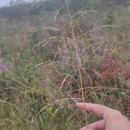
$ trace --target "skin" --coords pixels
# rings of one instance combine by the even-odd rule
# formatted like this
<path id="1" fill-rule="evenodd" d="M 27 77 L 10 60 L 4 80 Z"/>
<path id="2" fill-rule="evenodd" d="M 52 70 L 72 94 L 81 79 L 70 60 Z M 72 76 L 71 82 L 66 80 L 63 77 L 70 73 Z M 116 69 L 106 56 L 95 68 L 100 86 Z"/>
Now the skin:
<path id="1" fill-rule="evenodd" d="M 89 125 L 82 128 L 79 130 L 130 130 L 130 121 L 118 111 L 107 107 L 102 105 L 87 103 L 77 103 L 76 105 L 78 109 L 85 110 L 89 112 L 91 112 L 102 118 L 103 119 L 99 121 L 94 123 L 90 124 Z"/>

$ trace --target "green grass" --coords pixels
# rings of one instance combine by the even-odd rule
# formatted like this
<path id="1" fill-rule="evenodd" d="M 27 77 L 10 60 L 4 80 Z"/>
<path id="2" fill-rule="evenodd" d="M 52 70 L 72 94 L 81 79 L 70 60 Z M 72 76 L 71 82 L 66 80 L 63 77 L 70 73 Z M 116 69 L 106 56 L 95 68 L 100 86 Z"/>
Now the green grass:
<path id="1" fill-rule="evenodd" d="M 106 14 L 102 13 L 96 20 L 95 26 L 89 26 L 88 24 L 86 32 L 80 32 L 77 28 L 75 24 L 76 19 L 71 19 L 66 25 L 68 29 L 60 27 L 62 35 L 57 37 L 50 37 L 48 32 L 43 28 L 52 24 L 54 27 L 53 21 L 47 23 L 48 19 L 51 19 L 52 13 L 45 13 L 29 18 L 25 19 L 22 21 L 10 21 L 4 20 L 0 23 L 2 26 L 0 46 L 2 44 L 2 53 L 0 61 L 0 65 L 3 64 L 7 66 L 8 70 L 2 70 L 0 67 L 0 129 L 5 130 L 76 130 L 88 123 L 98 120 L 98 118 L 91 114 L 76 109 L 74 105 L 78 102 L 87 102 L 103 104 L 113 108 L 118 109 L 130 119 L 130 103 L 129 99 L 130 99 L 129 85 L 127 84 L 130 73 L 129 45 L 130 33 L 128 28 L 129 26 L 128 22 L 130 18 L 127 14 L 125 8 L 120 12 L 127 15 L 120 16 L 115 10 L 114 17 L 116 20 L 113 26 L 104 25 L 103 19 L 99 19 Z M 31 40 L 35 37 L 30 37 L 29 29 L 34 27 L 40 31 L 37 33 L 38 42 L 42 41 L 40 45 Z M 107 65 L 106 70 L 102 69 L 103 65 Z M 68 32 L 72 36 L 67 36 Z M 33 48 L 36 43 L 37 47 Z M 37 20 L 41 24 L 37 24 Z M 109 63 L 113 60 L 112 64 Z M 42 21 L 45 23 L 42 25 Z M 34 26 L 31 26 L 33 22 Z"/>

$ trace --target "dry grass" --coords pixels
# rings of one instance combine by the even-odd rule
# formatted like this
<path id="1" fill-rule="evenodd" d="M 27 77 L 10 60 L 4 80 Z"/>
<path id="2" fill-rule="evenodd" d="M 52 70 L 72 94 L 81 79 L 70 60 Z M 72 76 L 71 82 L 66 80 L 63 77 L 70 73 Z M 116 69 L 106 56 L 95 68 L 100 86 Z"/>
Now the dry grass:
<path id="1" fill-rule="evenodd" d="M 129 69 L 129 53 L 128 42 L 129 38 L 127 29 L 122 31 L 122 26 L 120 24 L 108 25 L 103 25 L 101 21 L 97 20 L 90 26 L 87 24 L 83 29 L 79 22 L 75 24 L 76 19 L 73 19 L 68 6 L 67 0 L 66 0 L 68 19 L 65 27 L 60 27 L 60 24 L 51 28 L 57 28 L 61 35 L 48 37 L 47 31 L 42 32 L 41 34 L 36 35 L 30 40 L 28 36 L 26 41 L 20 40 L 21 42 L 20 47 L 15 44 L 16 48 L 15 53 L 11 44 L 6 44 L 12 47 L 12 51 L 8 51 L 7 46 L 5 51 L 9 54 L 4 55 L 2 62 L 9 65 L 8 69 L 2 72 L 0 76 L 0 112 L 1 110 L 0 119 L 0 129 L 5 130 L 62 130 L 75 130 L 93 121 L 97 120 L 97 118 L 88 113 L 80 112 L 75 108 L 75 103 L 80 102 L 88 102 L 104 104 L 113 108 L 119 109 L 130 118 L 130 110 L 129 101 L 130 97 L 129 88 L 129 80 L 130 76 Z M 30 43 L 32 39 L 38 38 L 46 32 L 47 37 L 40 40 L 39 38 L 37 43 Z M 29 39 L 29 45 L 21 46 L 22 42 L 26 44 Z M 18 38 L 18 40 L 25 36 L 18 37 L 21 35 L 14 35 Z M 85 18 L 86 14 L 86 11 L 81 13 Z M 82 19 L 81 22 L 83 22 L 87 19 Z M 17 29 L 17 23 L 14 28 Z M 91 13 L 88 17 L 91 18 Z M 25 27 L 29 25 L 22 25 Z M 95 11 L 91 12 L 95 14 Z M 30 32 L 33 34 L 36 32 Z M 11 54 L 11 56 L 7 55 Z"/>

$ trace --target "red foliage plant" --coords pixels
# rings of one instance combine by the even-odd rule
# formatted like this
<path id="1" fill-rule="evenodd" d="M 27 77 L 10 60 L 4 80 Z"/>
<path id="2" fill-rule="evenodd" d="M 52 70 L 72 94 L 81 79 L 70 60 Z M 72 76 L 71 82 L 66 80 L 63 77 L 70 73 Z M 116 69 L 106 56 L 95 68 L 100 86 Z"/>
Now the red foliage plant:
<path id="1" fill-rule="evenodd" d="M 100 73 L 100 77 L 104 82 L 108 83 L 113 81 L 119 77 L 121 72 L 122 72 L 122 70 L 121 63 L 119 59 L 111 55 L 109 55 L 105 56 L 105 57 L 102 61 L 99 67 L 98 68 L 98 72 Z"/>

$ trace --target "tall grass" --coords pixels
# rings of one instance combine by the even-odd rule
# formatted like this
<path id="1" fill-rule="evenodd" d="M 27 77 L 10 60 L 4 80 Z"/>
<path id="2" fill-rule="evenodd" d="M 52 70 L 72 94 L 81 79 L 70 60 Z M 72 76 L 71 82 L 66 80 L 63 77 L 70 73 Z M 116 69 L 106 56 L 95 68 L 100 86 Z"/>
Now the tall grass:
<path id="1" fill-rule="evenodd" d="M 66 24 L 64 25 L 52 22 L 52 28 L 57 28 L 60 32 L 58 36 L 54 31 L 54 36 L 49 37 L 49 33 L 45 30 L 39 27 L 35 27 L 35 31 L 38 30 L 36 35 L 33 38 L 35 32 L 26 30 L 26 25 L 22 24 L 25 28 L 26 34 L 27 38 L 24 42 L 29 44 L 21 46 L 17 46 L 14 42 L 15 50 L 8 50 L 8 45 L 4 46 L 3 50 L 5 51 L 4 56 L 0 62 L 0 64 L 5 65 L 6 69 L 0 68 L 0 129 L 5 130 L 75 130 L 98 119 L 90 113 L 79 112 L 75 107 L 75 103 L 80 102 L 89 102 L 102 104 L 121 110 L 125 115 L 129 117 L 130 108 L 129 103 L 130 94 L 129 91 L 130 65 L 128 41 L 129 41 L 129 30 L 125 27 L 130 25 L 127 22 L 122 24 L 117 22 L 113 23 L 113 25 L 104 25 L 102 20 L 98 19 L 98 15 L 96 11 L 91 11 L 81 10 L 77 12 L 75 17 L 71 14 L 67 0 L 66 1 L 66 6 L 67 10 L 65 16 L 68 15 Z M 45 34 L 48 36 L 41 40 L 42 36 L 41 34 Z M 120 19 L 115 12 L 115 20 Z M 10 40 L 9 46 L 13 48 Z M 92 23 L 91 19 L 96 19 Z M 18 28 L 16 23 L 15 27 L 13 28 Z M 125 19 L 129 19 L 127 15 Z M 54 16 L 55 18 L 61 16 Z M 38 40 L 34 41 L 36 37 Z"/>

